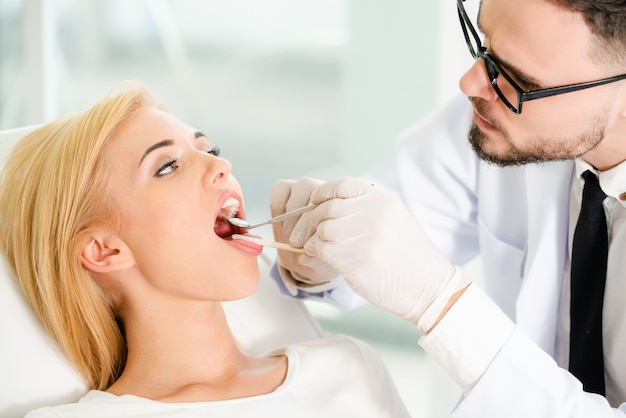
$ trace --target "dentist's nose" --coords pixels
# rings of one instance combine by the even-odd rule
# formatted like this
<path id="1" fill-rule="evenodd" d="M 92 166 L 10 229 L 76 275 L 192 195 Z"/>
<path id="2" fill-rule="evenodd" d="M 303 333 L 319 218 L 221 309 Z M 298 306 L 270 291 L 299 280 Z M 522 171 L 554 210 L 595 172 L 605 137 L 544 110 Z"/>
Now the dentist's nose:
<path id="1" fill-rule="evenodd" d="M 208 186 L 219 185 L 227 181 L 231 172 L 232 168 L 231 163 L 227 160 L 216 156 L 212 156 L 207 164 L 207 167 L 205 177 L 205 184 Z"/>
<path id="2" fill-rule="evenodd" d="M 498 99 L 497 93 L 492 86 L 487 73 L 483 60 L 479 58 L 474 63 L 459 80 L 459 86 L 462 92 L 469 97 L 478 97 L 483 99 L 486 101 L 493 101 Z"/>

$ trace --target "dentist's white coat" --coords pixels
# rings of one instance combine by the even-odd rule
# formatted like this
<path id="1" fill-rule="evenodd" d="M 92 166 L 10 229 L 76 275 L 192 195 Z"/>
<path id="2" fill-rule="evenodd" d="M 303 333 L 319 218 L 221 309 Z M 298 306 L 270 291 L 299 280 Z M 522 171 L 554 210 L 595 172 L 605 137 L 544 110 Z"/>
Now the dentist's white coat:
<path id="1" fill-rule="evenodd" d="M 619 410 L 611 408 L 603 397 L 583 392 L 580 383 L 552 360 L 555 352 L 557 315 L 567 257 L 567 247 L 570 185 L 573 173 L 573 161 L 505 168 L 500 168 L 478 160 L 467 141 L 467 134 L 471 119 L 471 106 L 465 97 L 459 97 L 441 111 L 435 113 L 411 127 L 402 135 L 394 158 L 368 175 L 371 180 L 396 190 L 432 238 L 454 263 L 462 265 L 480 254 L 484 276 L 479 281 L 490 296 L 517 324 L 518 328 L 480 380 L 456 408 L 453 416 L 482 418 L 520 416 L 543 417 L 609 417 L 626 415 L 626 404 Z"/>

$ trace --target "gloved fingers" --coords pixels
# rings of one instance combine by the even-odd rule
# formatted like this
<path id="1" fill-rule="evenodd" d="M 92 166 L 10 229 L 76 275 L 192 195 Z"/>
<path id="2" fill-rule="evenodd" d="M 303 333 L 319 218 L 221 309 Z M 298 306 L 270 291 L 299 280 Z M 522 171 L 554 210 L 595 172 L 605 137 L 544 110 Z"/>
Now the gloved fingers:
<path id="1" fill-rule="evenodd" d="M 332 270 L 333 277 L 326 281 L 318 283 L 316 282 L 312 282 L 305 278 L 295 277 L 290 271 L 279 265 L 278 270 L 281 278 L 288 292 L 293 296 L 298 295 L 298 290 L 304 290 L 308 292 L 313 292 L 315 293 L 333 289 L 341 282 L 342 278 L 333 271 Z"/>
<path id="2" fill-rule="evenodd" d="M 318 284 L 328 282 L 335 278 L 337 274 L 329 265 L 319 258 L 308 256 L 304 254 L 299 254 L 282 251 L 278 251 L 278 262 L 281 267 L 289 271 L 292 276 L 299 281 L 310 284 L 314 283 Z"/>
<path id="3" fill-rule="evenodd" d="M 277 216 L 286 212 L 286 207 L 289 200 L 291 196 L 292 191 L 292 187 L 295 183 L 295 180 L 289 180 L 286 179 L 282 180 L 278 180 L 273 187 L 270 200 L 270 208 L 272 217 Z"/>
<path id="4" fill-rule="evenodd" d="M 328 220 L 347 218 L 353 219 L 352 223 L 346 225 L 347 229 L 344 233 L 351 234 L 358 232 L 362 228 L 368 229 L 370 224 L 369 217 L 374 215 L 369 213 L 370 207 L 369 194 L 352 198 L 340 199 L 342 198 L 332 199 L 321 203 L 313 210 L 302 215 L 294 227 L 290 237 L 290 245 L 297 247 L 302 247 L 306 242 L 316 231 L 322 223 Z"/>
<path id="5" fill-rule="evenodd" d="M 292 246 L 298 248 L 303 247 L 307 240 L 314 234 L 317 227 L 317 217 L 313 215 L 315 211 L 322 210 L 319 206 L 310 212 L 302 214 L 294 225 L 288 238 L 288 243 Z"/>
<path id="6" fill-rule="evenodd" d="M 321 180 L 317 180 L 309 177 L 305 177 L 297 180 L 280 180 L 276 182 L 272 190 L 270 201 L 270 208 L 272 216 L 277 216 L 286 212 L 308 205 L 310 202 L 310 197 L 312 193 L 317 187 L 323 183 Z"/>
<path id="7" fill-rule="evenodd" d="M 306 177 L 298 180 L 282 180 L 276 183 L 273 189 L 270 204 L 272 216 L 276 216 L 295 209 L 308 205 L 310 201 L 310 196 L 314 189 L 318 187 L 322 181 Z M 296 224 L 302 215 L 299 215 L 273 224 L 272 227 L 275 239 L 279 242 L 290 242 L 293 229 Z"/>
<path id="8" fill-rule="evenodd" d="M 315 235 L 321 240 L 327 242 L 334 242 L 336 243 L 349 240 L 353 240 L 357 237 L 369 236 L 370 240 L 375 239 L 378 241 L 382 240 L 381 233 L 386 234 L 389 229 L 384 226 L 379 227 L 374 219 L 372 219 L 369 213 L 363 212 L 357 212 L 343 217 L 324 220 L 318 225 Z"/>
<path id="9" fill-rule="evenodd" d="M 347 199 L 357 197 L 365 194 L 374 189 L 372 184 L 360 179 L 352 177 L 344 177 L 328 181 L 318 187 L 311 195 L 311 203 L 320 203 L 337 198 Z"/>
<path id="10" fill-rule="evenodd" d="M 315 254 L 316 257 L 331 267 L 344 277 L 349 276 L 360 270 L 364 264 L 376 266 L 378 263 L 376 260 L 379 255 L 375 253 L 375 246 L 371 245 L 371 237 L 368 233 L 361 235 L 356 235 L 341 241 L 326 241 L 316 234 L 307 242 L 304 248 L 307 254 Z"/>
<path id="11" fill-rule="evenodd" d="M 291 193 L 285 207 L 287 212 L 293 210 L 306 206 L 310 203 L 311 194 L 324 182 L 322 181 L 308 177 L 304 177 L 295 181 L 291 186 Z"/>
<path id="12" fill-rule="evenodd" d="M 317 269 L 324 269 L 329 270 L 331 267 L 321 259 L 315 256 L 311 256 L 305 253 L 306 254 L 300 254 L 298 260 L 298 264 L 306 268 Z"/>
<path id="13" fill-rule="evenodd" d="M 324 261 L 316 257 L 310 257 L 305 255 L 301 255 L 300 262 L 301 269 L 293 275 L 300 281 L 309 284 L 319 284 L 331 281 L 332 280 L 337 277 L 336 271 Z"/>
<path id="14" fill-rule="evenodd" d="M 282 227 L 284 231 L 289 231 L 289 244 L 295 247 L 302 247 L 309 238 L 314 234 L 318 224 L 328 218 L 347 216 L 358 209 L 360 204 L 357 199 L 364 196 L 373 189 L 373 185 L 356 178 L 346 177 L 329 181 L 325 183 L 307 183 L 302 178 L 301 183 L 292 185 L 292 193 L 308 193 L 311 187 L 315 187 L 309 196 L 310 200 L 308 203 L 316 203 L 320 205 L 312 211 L 305 213 L 298 218 L 287 219 Z"/>
<path id="15" fill-rule="evenodd" d="M 324 241 L 340 241 L 364 234 L 371 233 L 376 240 L 390 240 L 418 226 L 411 214 L 406 209 L 402 202 L 380 191 L 374 191 L 365 195 L 349 199 L 335 199 L 322 203 L 313 211 L 308 214 L 307 225 L 297 224 L 292 234 L 292 238 L 300 238 L 299 246 L 303 245 L 306 240 L 316 232 Z M 300 237 L 301 228 L 306 231 Z"/>

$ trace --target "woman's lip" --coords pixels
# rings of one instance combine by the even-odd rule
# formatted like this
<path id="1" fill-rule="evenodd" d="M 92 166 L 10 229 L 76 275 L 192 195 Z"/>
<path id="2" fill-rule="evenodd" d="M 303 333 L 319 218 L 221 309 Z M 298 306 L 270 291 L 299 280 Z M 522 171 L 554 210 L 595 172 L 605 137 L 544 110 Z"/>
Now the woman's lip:
<path id="1" fill-rule="evenodd" d="M 495 129 L 493 125 L 489 123 L 486 119 L 481 116 L 478 112 L 474 111 L 473 114 L 473 119 L 474 121 L 480 128 L 485 129 L 491 130 Z"/>
<path id="2" fill-rule="evenodd" d="M 260 255 L 263 249 L 261 245 L 256 244 L 249 241 L 228 239 L 226 242 L 231 245 L 233 245 L 236 249 L 245 253 L 252 256 L 256 256 Z"/>

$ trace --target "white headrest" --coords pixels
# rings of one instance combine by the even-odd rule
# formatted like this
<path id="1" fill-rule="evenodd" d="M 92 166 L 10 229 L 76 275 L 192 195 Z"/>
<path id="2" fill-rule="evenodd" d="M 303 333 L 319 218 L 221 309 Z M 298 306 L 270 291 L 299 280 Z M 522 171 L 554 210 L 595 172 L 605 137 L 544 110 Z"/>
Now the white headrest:
<path id="1" fill-rule="evenodd" d="M 35 407 L 74 401 L 87 391 L 85 385 L 45 331 L 23 296 L 3 256 L 0 256 L 0 332 L 3 341 L 0 356 L 0 417 L 23 417 L 24 413 Z"/>
<path id="2" fill-rule="evenodd" d="M 3 256 L 0 255 L 0 319 L 0 334 L 2 340 L 0 356 L 0 417 L 22 417 L 25 412 L 37 406 L 73 401 L 79 397 L 86 389 L 80 378 L 74 371 L 52 340 L 46 333 L 23 296 L 15 279 Z M 0 132 L 0 159 L 4 160 L 12 146 L 22 137 L 36 127 L 27 127 Z"/>

